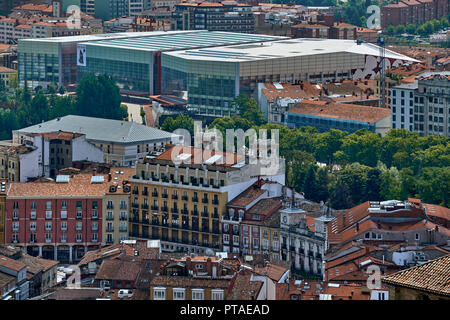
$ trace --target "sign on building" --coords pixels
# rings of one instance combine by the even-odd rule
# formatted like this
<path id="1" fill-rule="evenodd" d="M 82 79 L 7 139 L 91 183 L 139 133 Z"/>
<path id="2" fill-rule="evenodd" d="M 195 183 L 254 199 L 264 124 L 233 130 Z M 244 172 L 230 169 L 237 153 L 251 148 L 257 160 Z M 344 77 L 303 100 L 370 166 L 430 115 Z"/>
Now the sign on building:
<path id="1" fill-rule="evenodd" d="M 77 65 L 80 66 L 86 66 L 86 46 L 84 45 L 79 44 L 77 47 Z"/>

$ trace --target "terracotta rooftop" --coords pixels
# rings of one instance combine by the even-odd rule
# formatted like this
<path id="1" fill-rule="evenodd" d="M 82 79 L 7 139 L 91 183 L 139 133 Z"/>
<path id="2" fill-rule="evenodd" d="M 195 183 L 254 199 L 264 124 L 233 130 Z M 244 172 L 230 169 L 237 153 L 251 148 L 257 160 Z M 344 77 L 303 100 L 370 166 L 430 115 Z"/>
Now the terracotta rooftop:
<path id="1" fill-rule="evenodd" d="M 187 160 L 182 162 L 191 161 L 189 162 L 194 163 L 195 159 L 195 155 L 197 152 L 199 158 L 201 157 L 202 162 L 209 159 L 215 155 L 220 155 L 223 157 L 214 163 L 217 165 L 230 167 L 239 162 L 237 161 L 241 159 L 245 156 L 235 153 L 230 153 L 217 151 L 184 146 L 183 147 L 172 145 L 170 145 L 168 149 L 161 154 L 156 157 L 156 159 L 161 160 L 173 161 L 178 156 L 185 154 L 189 154 L 192 156 Z M 227 163 L 230 157 L 232 163 Z M 222 162 L 222 164 L 219 163 Z"/>
<path id="2" fill-rule="evenodd" d="M 235 274 L 235 275 L 231 281 L 228 293 L 227 300 L 252 300 L 256 298 L 260 291 L 263 285 L 263 281 L 250 281 L 253 274 L 251 271 L 246 270 L 242 270 Z"/>
<path id="3" fill-rule="evenodd" d="M 320 116 L 331 118 L 347 119 L 350 120 L 366 122 L 376 122 L 390 116 L 390 109 L 349 104 L 320 101 L 305 100 L 292 107 L 289 111 L 289 113 L 304 114 Z"/>
<path id="4" fill-rule="evenodd" d="M 104 183 L 91 183 L 92 174 L 82 173 L 73 175 L 69 177 L 69 181 L 65 183 L 49 182 L 45 183 L 35 182 L 25 182 L 11 183 L 8 192 L 8 197 L 49 197 L 100 197 L 108 193 L 110 189 L 110 186 L 114 185 L 114 181 L 117 182 L 117 186 L 125 180 L 129 179 L 129 177 L 134 172 L 132 168 L 120 168 L 121 172 L 125 172 L 122 174 L 115 174 L 116 168 L 111 168 L 112 176 L 110 181 L 108 181 L 108 174 L 96 174 L 96 176 L 102 176 Z M 122 188 L 115 192 L 118 193 L 123 192 L 123 188 Z"/>
<path id="5" fill-rule="evenodd" d="M 257 274 L 264 276 L 266 276 L 272 280 L 278 282 L 281 278 L 289 269 L 276 265 L 272 264 L 268 264 L 264 267 L 260 268 L 255 268 L 254 271 Z"/>
<path id="6" fill-rule="evenodd" d="M 38 257 L 34 257 L 24 253 L 22 253 L 22 257 L 18 260 L 22 262 L 27 266 L 27 272 L 39 270 L 41 270 L 44 272 L 59 264 L 59 262 L 54 260 L 45 259 Z"/>
<path id="7" fill-rule="evenodd" d="M 19 271 L 26 267 L 26 266 L 23 262 L 6 257 L 7 256 L 0 255 L 0 266 L 2 266 L 4 267 L 18 272 Z"/>
<path id="8" fill-rule="evenodd" d="M 6 67 L 0 66 L 0 73 L 16 73 L 17 71 L 18 70 L 11 69 Z M 0 50 L 1 52 L 1 47 Z"/>
<path id="9" fill-rule="evenodd" d="M 188 288 L 188 287 L 193 288 L 211 288 L 215 289 L 217 288 L 226 290 L 229 286 L 231 280 L 217 279 L 201 279 L 189 277 L 181 276 L 155 276 L 150 282 L 150 286 L 156 287 L 157 286 L 173 287 Z"/>
<path id="10" fill-rule="evenodd" d="M 141 267 L 140 266 L 141 264 L 139 259 L 139 261 L 133 257 L 122 255 L 112 259 L 104 260 L 103 261 L 94 279 L 104 279 L 122 281 L 136 281 L 139 275 Z"/>
<path id="11" fill-rule="evenodd" d="M 442 257 L 408 269 L 383 277 L 382 282 L 392 285 L 406 287 L 423 291 L 425 291 L 441 295 L 450 296 L 450 254 Z"/>
<path id="12" fill-rule="evenodd" d="M 5 287 L 9 284 L 11 283 L 15 283 L 16 277 L 10 275 L 2 272 L 0 272 L 0 288 L 4 288 Z M 3 292 L 2 293 L 3 295 Z"/>
<path id="13" fill-rule="evenodd" d="M 267 191 L 260 188 L 255 185 L 252 185 L 228 203 L 228 206 L 232 206 L 245 207 L 250 204 L 266 192 Z"/>
<path id="14" fill-rule="evenodd" d="M 101 248 L 102 249 L 93 250 L 86 252 L 82 259 L 77 266 L 86 265 L 91 262 L 97 261 L 98 260 L 116 256 L 125 251 L 127 255 L 132 256 L 134 255 L 134 250 L 131 246 L 124 244 L 116 244 L 109 246 Z"/>

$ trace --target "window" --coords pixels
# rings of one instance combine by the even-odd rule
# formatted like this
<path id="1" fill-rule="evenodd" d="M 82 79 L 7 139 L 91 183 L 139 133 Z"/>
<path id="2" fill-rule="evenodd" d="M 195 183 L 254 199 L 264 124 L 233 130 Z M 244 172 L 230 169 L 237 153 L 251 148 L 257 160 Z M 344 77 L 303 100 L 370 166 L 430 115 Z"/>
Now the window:
<path id="1" fill-rule="evenodd" d="M 78 233 L 76 235 L 76 242 L 82 242 L 82 234 Z"/>
<path id="2" fill-rule="evenodd" d="M 165 296 L 166 290 L 165 288 L 154 288 L 154 300 L 165 300 Z"/>
<path id="3" fill-rule="evenodd" d="M 415 236 L 415 240 L 418 241 L 420 240 L 420 234 L 416 233 Z"/>
<path id="4" fill-rule="evenodd" d="M 66 229 L 67 231 L 67 223 L 68 222 L 65 221 L 61 222 L 61 230 L 65 231 Z"/>
<path id="5" fill-rule="evenodd" d="M 35 231 L 36 229 L 36 222 L 30 222 L 30 231 Z"/>
<path id="6" fill-rule="evenodd" d="M 211 292 L 211 300 L 224 300 L 224 291 L 222 290 L 213 289 Z"/>
<path id="7" fill-rule="evenodd" d="M 385 292 L 378 292 L 378 300 L 386 300 L 385 297 Z"/>
<path id="8" fill-rule="evenodd" d="M 47 210 L 51 210 L 52 209 L 52 205 L 51 201 L 47 201 L 46 204 L 46 208 Z"/>
<path id="9" fill-rule="evenodd" d="M 78 231 L 82 230 L 82 222 L 77 222 L 76 225 L 76 230 Z"/>
<path id="10" fill-rule="evenodd" d="M 204 300 L 204 289 L 192 289 L 192 300 Z"/>
<path id="11" fill-rule="evenodd" d="M 52 222 L 46 222 L 45 225 L 45 230 L 47 231 L 51 231 L 52 229 Z"/>
<path id="12" fill-rule="evenodd" d="M 271 246 L 273 246 L 273 250 L 276 251 L 278 251 L 279 250 L 278 241 L 273 241 L 273 245 Z"/>
<path id="13" fill-rule="evenodd" d="M 93 233 L 92 236 L 92 242 L 97 242 L 98 240 L 98 234 L 97 233 Z"/>
<path id="14" fill-rule="evenodd" d="M 67 202 L 66 201 L 62 201 L 61 204 L 61 208 L 63 209 L 67 209 Z"/>
<path id="15" fill-rule="evenodd" d="M 98 212 L 96 211 L 92 211 L 92 219 L 97 219 L 98 217 Z"/>
<path id="16" fill-rule="evenodd" d="M 185 289 L 183 288 L 174 288 L 173 291 L 173 300 L 185 300 Z"/>
<path id="17" fill-rule="evenodd" d="M 229 225 L 228 224 L 224 224 L 224 226 L 223 231 L 227 233 L 228 233 L 229 227 Z"/>
<path id="18" fill-rule="evenodd" d="M 228 244 L 229 242 L 229 235 L 227 234 L 225 234 L 224 233 L 223 238 L 224 243 Z"/>

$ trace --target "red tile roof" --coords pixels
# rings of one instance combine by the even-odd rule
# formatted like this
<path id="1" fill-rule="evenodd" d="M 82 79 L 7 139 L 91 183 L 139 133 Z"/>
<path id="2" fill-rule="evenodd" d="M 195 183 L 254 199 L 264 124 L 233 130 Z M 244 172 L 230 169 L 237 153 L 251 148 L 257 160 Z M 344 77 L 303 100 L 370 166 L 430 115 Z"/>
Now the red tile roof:
<path id="1" fill-rule="evenodd" d="M 383 282 L 390 285 L 405 287 L 430 292 L 441 295 L 450 296 L 450 255 L 447 255 L 413 267 L 381 278 Z"/>
<path id="2" fill-rule="evenodd" d="M 326 117 L 331 118 L 347 119 L 350 120 L 366 122 L 376 122 L 390 116 L 390 110 L 391 109 L 350 104 L 321 101 L 304 100 L 289 110 L 289 113 L 306 114 Z"/>
<path id="3" fill-rule="evenodd" d="M 0 266 L 2 266 L 4 267 L 18 272 L 19 271 L 26 267 L 26 266 L 23 262 L 6 257 L 7 256 L 0 255 Z"/>

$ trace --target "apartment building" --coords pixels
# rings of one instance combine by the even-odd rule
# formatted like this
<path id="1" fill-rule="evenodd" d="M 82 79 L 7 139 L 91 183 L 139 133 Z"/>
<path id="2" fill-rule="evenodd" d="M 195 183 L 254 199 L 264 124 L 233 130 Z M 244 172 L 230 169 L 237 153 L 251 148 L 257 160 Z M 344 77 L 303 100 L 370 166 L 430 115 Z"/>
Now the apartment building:
<path id="1" fill-rule="evenodd" d="M 0 244 L 6 243 L 5 242 L 5 231 L 6 211 L 6 182 L 4 179 L 0 179 Z"/>
<path id="2" fill-rule="evenodd" d="M 17 70 L 12 69 L 0 66 L 0 82 L 4 82 L 3 83 L 6 88 L 8 88 L 12 85 L 13 81 L 13 79 L 16 79 L 17 81 Z"/>
<path id="3" fill-rule="evenodd" d="M 181 136 L 177 135 L 133 122 L 69 115 L 64 117 L 58 118 L 29 127 L 13 131 L 13 142 L 21 144 L 25 141 L 28 135 L 49 134 L 61 131 L 70 132 L 78 136 L 82 134 L 90 145 L 92 150 L 80 149 L 79 155 L 82 159 L 96 155 L 101 151 L 104 155 L 101 160 L 96 156 L 94 162 L 103 162 L 117 166 L 131 166 L 139 159 L 169 143 L 180 143 Z M 73 155 L 77 154 L 74 144 Z M 94 152 L 95 148 L 99 151 Z"/>
<path id="4" fill-rule="evenodd" d="M 23 248 L 28 254 L 49 259 L 72 262 L 80 260 L 88 250 L 99 248 L 103 240 L 102 224 L 104 218 L 102 209 L 106 185 L 104 181 L 104 176 L 94 176 L 90 174 L 80 174 L 72 176 L 60 175 L 56 177 L 56 182 L 11 183 L 8 193 L 6 203 L 7 212 L 5 233 L 6 243 L 12 243 Z"/>
<path id="5" fill-rule="evenodd" d="M 252 12 L 252 6 L 234 1 L 210 2 L 205 2 L 198 3 L 186 2 L 175 4 L 175 10 L 172 14 L 172 20 L 171 22 L 172 30 L 197 30 L 220 31 L 225 31 L 243 33 L 254 33 L 255 23 L 255 19 Z"/>
<path id="6" fill-rule="evenodd" d="M 228 202 L 233 199 L 257 181 L 257 176 L 261 174 L 261 165 L 251 165 L 244 163 L 245 159 L 242 155 L 218 152 L 209 150 L 190 147 L 184 147 L 177 151 L 176 146 L 172 146 L 163 152 L 152 156 L 148 156 L 137 163 L 136 168 L 136 174 L 131 180 L 132 195 L 131 195 L 130 236 L 138 238 L 161 239 L 162 249 L 169 251 L 186 251 L 204 253 L 206 249 L 211 248 L 216 251 L 222 250 L 222 230 L 221 223 Z M 276 174 L 267 177 L 284 185 L 284 163 L 281 163 Z"/>
<path id="7" fill-rule="evenodd" d="M 102 150 L 86 140 L 86 136 L 83 134 L 60 131 L 55 132 L 37 133 L 23 133 L 17 143 L 12 143 L 6 142 L 0 144 L 0 178 L 4 178 L 14 182 L 20 181 L 25 182 L 32 178 L 41 177 L 49 177 L 54 178 L 60 169 L 72 166 L 73 162 L 78 161 L 84 161 L 103 162 L 104 158 L 104 154 Z"/>
<path id="8" fill-rule="evenodd" d="M 103 203 L 104 221 L 103 219 L 102 230 L 103 234 L 102 238 L 107 245 L 120 243 L 128 238 L 128 218 L 130 206 L 129 202 L 131 190 L 129 182 L 130 177 L 134 175 L 135 169 L 127 167 L 112 168 L 107 176 L 107 181 L 111 184 L 106 191 Z"/>
<path id="9" fill-rule="evenodd" d="M 291 127 L 312 126 L 316 127 L 321 132 L 328 131 L 332 128 L 349 132 L 353 132 L 364 128 L 370 131 L 384 135 L 390 130 L 391 126 L 390 119 L 391 112 L 388 108 L 383 108 L 360 105 L 322 101 L 304 100 L 288 110 L 287 122 Z"/>
<path id="10" fill-rule="evenodd" d="M 315 218 L 308 215 L 306 211 L 297 207 L 295 203 L 291 203 L 290 206 L 280 210 L 281 219 L 280 223 L 281 233 L 281 259 L 284 261 L 290 261 L 294 269 L 303 272 L 316 275 L 322 277 L 324 270 L 324 261 L 328 246 L 327 241 L 327 225 L 333 218 L 329 212 L 325 215 Z"/>
<path id="11" fill-rule="evenodd" d="M 439 19 L 448 15 L 450 6 L 448 0 L 401 0 L 381 7 L 381 28 L 386 28 L 390 25 L 422 24 L 430 20 Z"/>
<path id="12" fill-rule="evenodd" d="M 417 77 L 417 90 L 415 90 L 414 101 L 414 131 L 417 131 L 420 135 L 425 136 L 432 134 L 450 136 L 450 72 L 442 72 L 440 73 L 425 73 Z"/>
<path id="13" fill-rule="evenodd" d="M 418 89 L 418 85 L 417 81 L 412 83 L 407 83 L 396 86 L 391 88 L 389 94 L 390 98 L 388 98 L 389 103 L 391 110 L 391 126 L 393 129 L 398 128 L 403 128 L 412 131 L 414 130 L 414 101 L 415 93 Z"/>

